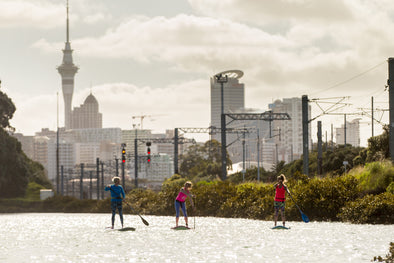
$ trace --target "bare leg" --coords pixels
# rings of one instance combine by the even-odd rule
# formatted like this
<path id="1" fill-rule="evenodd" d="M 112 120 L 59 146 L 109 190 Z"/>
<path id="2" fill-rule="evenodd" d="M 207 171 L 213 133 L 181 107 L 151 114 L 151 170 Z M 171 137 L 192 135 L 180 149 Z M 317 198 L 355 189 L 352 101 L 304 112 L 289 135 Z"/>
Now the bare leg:
<path id="1" fill-rule="evenodd" d="M 284 211 L 281 211 L 281 218 L 283 222 L 283 226 L 285 226 L 285 216 Z"/>
<path id="2" fill-rule="evenodd" d="M 279 211 L 275 210 L 274 219 L 274 226 L 277 226 L 278 212 Z"/>
<path id="3" fill-rule="evenodd" d="M 176 217 L 176 227 L 178 227 L 179 217 Z"/>
<path id="4" fill-rule="evenodd" d="M 186 217 L 184 217 L 185 221 L 186 227 L 188 227 L 188 218 Z"/>

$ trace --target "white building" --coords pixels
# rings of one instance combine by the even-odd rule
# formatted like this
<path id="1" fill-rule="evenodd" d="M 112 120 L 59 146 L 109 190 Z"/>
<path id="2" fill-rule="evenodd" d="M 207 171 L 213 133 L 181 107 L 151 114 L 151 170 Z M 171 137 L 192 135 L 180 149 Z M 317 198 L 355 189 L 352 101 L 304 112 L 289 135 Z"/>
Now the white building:
<path id="1" fill-rule="evenodd" d="M 60 173 L 61 166 L 63 166 L 64 172 L 66 175 L 73 168 L 76 163 L 75 158 L 75 151 L 73 143 L 68 142 L 61 140 L 63 141 L 59 141 L 59 175 Z M 53 140 L 49 140 L 47 148 L 48 156 L 47 161 L 48 177 L 52 182 L 56 183 L 56 153 L 57 143 Z"/>
<path id="2" fill-rule="evenodd" d="M 98 128 L 102 128 L 102 115 L 99 111 L 99 105 L 97 100 L 91 93 L 85 100 L 83 104 L 78 107 L 74 107 L 71 117 L 72 115 L 71 129 L 81 129 Z"/>
<path id="3" fill-rule="evenodd" d="M 288 113 L 291 119 L 287 121 L 282 120 L 272 121 L 272 135 L 277 148 L 277 161 L 284 161 L 287 163 L 300 158 L 303 153 L 303 142 L 302 119 L 302 98 L 285 98 L 282 100 L 277 100 L 272 104 L 269 105 L 270 109 L 275 113 Z M 311 132 L 311 123 L 308 124 L 309 135 L 308 139 L 310 148 L 312 144 L 310 130 Z M 308 119 L 311 119 L 311 106 L 308 106 Z"/>
<path id="4" fill-rule="evenodd" d="M 360 147 L 360 126 L 359 124 L 360 118 L 357 118 L 349 122 L 347 120 L 346 123 L 346 129 L 344 124 L 342 124 L 340 128 L 336 128 L 336 134 L 335 132 L 336 139 L 336 143 L 344 145 L 345 143 L 345 128 L 346 130 L 346 144 L 349 144 L 355 147 Z"/>
<path id="5" fill-rule="evenodd" d="M 139 162 L 138 173 L 138 179 L 145 179 L 152 183 L 156 182 L 161 184 L 164 180 L 170 177 L 174 174 L 173 159 L 169 155 L 165 154 L 152 154 L 151 157 L 151 162 L 149 163 L 143 159 Z M 130 177 L 134 179 L 134 164 L 130 170 Z"/>

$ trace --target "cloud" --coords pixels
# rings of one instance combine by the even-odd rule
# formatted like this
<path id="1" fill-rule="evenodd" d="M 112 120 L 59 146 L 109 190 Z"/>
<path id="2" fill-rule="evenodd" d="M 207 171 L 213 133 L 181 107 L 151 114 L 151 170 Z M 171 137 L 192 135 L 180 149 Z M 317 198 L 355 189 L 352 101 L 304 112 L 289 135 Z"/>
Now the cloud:
<path id="1" fill-rule="evenodd" d="M 351 6 L 347 5 L 345 1 L 339 0 L 326 1 L 324 0 L 275 0 L 277 1 L 263 0 L 258 1 L 250 0 L 225 0 L 221 1 L 199 0 L 187 0 L 193 9 L 203 15 L 226 18 L 238 21 L 247 22 L 260 25 L 268 24 L 283 19 L 290 21 L 297 20 L 308 20 L 313 22 L 326 21 L 345 21 L 352 18 L 352 13 Z"/>
<path id="2" fill-rule="evenodd" d="M 133 120 L 131 116 L 149 115 L 150 117 L 145 119 L 143 124 L 144 128 L 158 130 L 157 126 L 163 129 L 169 129 L 177 127 L 187 127 L 195 125 L 198 127 L 208 127 L 209 123 L 209 89 L 208 80 L 195 80 L 193 81 L 180 83 L 154 89 L 148 86 L 140 87 L 126 83 L 110 83 L 99 85 L 92 87 L 92 93 L 98 101 L 99 105 L 99 111 L 103 113 L 103 126 L 108 127 L 119 127 L 123 129 L 131 129 L 133 124 L 140 124 L 137 120 Z M 75 95 L 74 105 L 81 104 L 90 93 L 90 89 L 79 90 Z"/>
<path id="3" fill-rule="evenodd" d="M 15 0 L 2 0 L 0 3 L 0 27 L 6 28 L 25 27 L 30 28 L 28 27 L 42 28 L 47 29 L 56 27 L 60 25 L 64 24 L 64 19 L 59 19 L 59 17 L 65 17 L 65 7 L 51 3 L 51 1 L 44 1 L 36 0 L 38 1 Z"/>
<path id="4" fill-rule="evenodd" d="M 188 0 L 195 12 L 191 14 L 179 14 L 171 17 L 134 14 L 118 17 L 106 14 L 103 3 L 96 5 L 93 12 L 87 7 L 93 2 L 86 0 L 73 5 L 74 25 L 85 23 L 89 25 L 70 40 L 75 54 L 82 61 L 102 59 L 106 64 L 114 65 L 114 72 L 119 72 L 116 66 L 129 59 L 134 65 L 161 71 L 161 77 L 170 71 L 179 73 L 182 79 L 192 80 L 158 88 L 149 85 L 147 76 L 146 86 L 136 86 L 131 83 L 108 83 L 93 87 L 93 93 L 98 99 L 103 113 L 105 126 L 125 125 L 121 128 L 131 127 L 131 115 L 166 113 L 169 117 L 162 116 L 151 123 L 152 127 L 180 126 L 187 125 L 191 119 L 200 123 L 209 119 L 209 76 L 224 70 L 239 69 L 245 73 L 241 80 L 246 86 L 246 106 L 266 109 L 266 104 L 277 98 L 299 97 L 305 94 L 316 97 L 356 96 L 355 102 L 365 104 L 373 90 L 383 89 L 387 76 L 386 59 L 394 53 L 394 37 L 387 29 L 393 27 L 394 5 L 390 0 L 374 1 L 351 0 L 347 1 L 301 0 L 256 1 L 252 0 L 226 0 L 220 1 Z M 44 53 L 59 56 L 64 44 L 41 36 L 31 47 Z M 88 88 L 81 91 L 76 90 L 74 105 L 81 104 L 89 93 Z M 64 30 L 64 5 L 56 13 L 60 18 L 60 25 Z M 34 7 L 41 7 L 51 2 L 42 0 Z M 100 63 L 96 64 L 94 70 L 99 71 Z M 10 5 L 15 1 L 1 1 Z M 0 14 L 0 21 L 8 17 Z M 54 18 L 44 15 L 48 21 Z M 20 17 L 29 20 L 26 14 Z M 203 81 L 200 76 L 207 76 Z M 145 124 L 150 125 L 148 118 Z M 36 25 L 42 28 L 46 25 Z M 18 10 L 23 10 L 21 5 Z"/>
<path id="5" fill-rule="evenodd" d="M 356 1 L 349 1 L 339 17 L 332 17 L 333 22 L 326 20 L 332 16 L 320 17 L 319 12 L 323 13 L 325 7 L 328 14 L 335 11 L 335 6 L 324 4 L 314 16 L 321 19 L 312 24 L 308 19 L 308 14 L 297 15 L 297 23 L 290 22 L 294 16 L 282 14 L 281 19 L 289 21 L 287 31 L 271 33 L 264 28 L 222 18 L 206 17 L 182 14 L 172 17 L 150 17 L 138 15 L 125 19 L 119 24 L 114 25 L 101 35 L 73 39 L 72 46 L 78 52 L 78 56 L 112 59 L 131 59 L 138 63 L 149 64 L 162 63 L 179 72 L 197 72 L 205 74 L 214 74 L 213 69 L 219 71 L 231 68 L 242 69 L 245 73 L 245 80 L 273 87 L 288 87 L 291 79 L 292 90 L 307 92 L 311 87 L 315 88 L 325 77 L 336 76 L 338 81 L 347 78 L 376 64 L 388 57 L 394 50 L 390 44 L 394 39 L 380 24 L 394 25 L 385 11 L 379 10 L 377 5 L 365 4 L 355 5 Z M 249 6 L 238 1 L 228 1 L 221 8 L 236 9 L 240 16 L 249 17 L 252 11 Z M 280 1 L 266 8 L 278 8 L 287 5 L 312 9 L 318 8 L 313 1 Z M 64 43 L 51 43 L 45 39 L 40 39 L 32 46 L 42 50 L 57 53 Z M 251 4 L 255 11 L 268 12 L 261 4 Z M 190 3 L 197 9 L 206 2 L 194 0 Z M 211 10 L 218 9 L 211 5 L 206 6 Z M 353 14 L 346 14 L 352 10 Z M 369 19 L 364 19 L 369 14 Z M 256 3 L 261 1 L 250 1 Z"/>
<path id="6" fill-rule="evenodd" d="M 96 13 L 94 14 L 88 15 L 82 19 L 87 24 L 93 25 L 99 22 L 110 20 L 112 19 L 112 16 L 108 14 L 100 13 Z"/>
<path id="7" fill-rule="evenodd" d="M 16 132 L 23 132 L 24 135 L 33 135 L 38 132 L 37 127 L 48 128 L 52 130 L 56 130 L 57 124 L 57 99 L 56 94 L 45 94 L 33 96 L 28 96 L 24 94 L 14 93 L 10 91 L 5 91 L 12 99 L 16 107 L 16 111 L 13 117 L 10 122 L 12 126 L 16 129 Z M 63 115 L 59 113 L 59 122 L 63 124 Z M 62 109 L 61 95 L 59 95 L 59 109 Z"/>

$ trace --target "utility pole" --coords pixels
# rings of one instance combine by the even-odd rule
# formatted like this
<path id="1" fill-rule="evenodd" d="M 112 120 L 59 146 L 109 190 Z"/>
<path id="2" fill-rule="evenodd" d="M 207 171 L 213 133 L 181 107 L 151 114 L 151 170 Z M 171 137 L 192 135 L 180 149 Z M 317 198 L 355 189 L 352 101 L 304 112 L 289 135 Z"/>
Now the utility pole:
<path id="1" fill-rule="evenodd" d="M 308 123 L 309 125 L 308 110 L 308 96 L 303 94 L 302 99 L 302 120 L 303 140 L 303 173 L 308 176 L 309 174 L 309 144 L 308 140 L 309 136 Z"/>
<path id="2" fill-rule="evenodd" d="M 257 165 L 258 163 L 257 172 L 257 181 L 260 182 L 260 144 L 259 131 L 259 127 L 257 130 Z"/>
<path id="3" fill-rule="evenodd" d="M 178 128 L 175 128 L 174 131 L 174 172 L 175 174 L 179 174 L 178 165 L 178 138 L 179 140 L 178 133 Z"/>
<path id="4" fill-rule="evenodd" d="M 93 183 L 92 181 L 93 177 L 93 172 L 91 169 L 89 172 L 90 184 L 89 189 L 90 189 L 89 194 L 89 198 L 91 201 L 92 197 Z"/>
<path id="5" fill-rule="evenodd" d="M 104 162 L 100 162 L 101 166 L 101 198 L 104 199 Z"/>
<path id="6" fill-rule="evenodd" d="M 122 181 L 123 186 L 126 190 L 125 174 L 126 155 L 126 144 L 124 143 L 121 144 L 122 150 L 122 161 L 121 165 Z"/>
<path id="7" fill-rule="evenodd" d="M 58 92 L 57 95 L 57 121 L 56 144 L 56 184 L 57 194 L 59 194 L 59 107 L 58 96 Z"/>
<path id="8" fill-rule="evenodd" d="M 138 141 L 137 136 L 134 141 L 134 166 L 135 182 L 135 187 L 138 188 Z"/>
<path id="9" fill-rule="evenodd" d="M 228 83 L 228 76 L 221 73 L 217 75 L 215 75 L 215 76 L 217 83 L 221 83 L 221 90 L 220 88 L 221 96 L 221 139 L 222 169 L 222 178 L 220 179 L 225 180 L 227 177 L 227 161 L 226 140 L 226 117 L 224 114 L 224 83 Z"/>
<path id="10" fill-rule="evenodd" d="M 318 138 L 318 146 L 317 163 L 317 173 L 320 175 L 322 175 L 322 140 L 322 126 L 321 121 L 319 121 L 317 122 L 318 128 L 317 136 Z"/>
<path id="11" fill-rule="evenodd" d="M 371 100 L 371 121 L 372 133 L 372 137 L 374 137 L 374 107 L 373 109 L 374 105 L 374 99 L 372 95 Z"/>
<path id="12" fill-rule="evenodd" d="M 344 146 L 346 149 L 347 140 L 346 136 L 347 130 L 346 114 L 344 114 Z"/>
<path id="13" fill-rule="evenodd" d="M 388 60 L 389 74 L 388 84 L 389 88 L 389 149 L 390 153 L 391 161 L 394 162 L 394 58 L 389 58 Z"/>
<path id="14" fill-rule="evenodd" d="M 83 184 L 84 168 L 84 163 L 82 163 L 80 164 L 81 168 L 80 181 L 80 200 L 84 199 L 83 198 Z"/>
<path id="15" fill-rule="evenodd" d="M 64 168 L 62 164 L 61 169 L 61 194 L 63 197 L 64 193 Z"/>
<path id="16" fill-rule="evenodd" d="M 115 158 L 115 176 L 118 177 L 119 175 L 119 168 L 118 165 L 119 167 L 118 162 L 119 160 L 116 156 Z"/>
<path id="17" fill-rule="evenodd" d="M 97 184 L 97 200 L 101 199 L 100 198 L 100 177 L 99 173 L 100 169 L 99 164 L 100 166 L 100 162 L 99 158 L 96 158 L 96 168 Z"/>

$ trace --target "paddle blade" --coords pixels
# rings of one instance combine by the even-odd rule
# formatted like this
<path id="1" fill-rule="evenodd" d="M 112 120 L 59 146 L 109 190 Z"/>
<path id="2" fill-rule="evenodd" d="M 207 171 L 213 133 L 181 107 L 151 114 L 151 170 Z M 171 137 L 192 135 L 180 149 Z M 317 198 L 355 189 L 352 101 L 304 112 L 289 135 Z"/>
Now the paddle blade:
<path id="1" fill-rule="evenodd" d="M 306 223 L 310 222 L 309 218 L 302 212 L 300 211 L 301 212 L 302 220 Z"/>
<path id="2" fill-rule="evenodd" d="M 149 226 L 149 224 L 145 219 L 141 217 L 142 222 L 147 226 Z"/>

